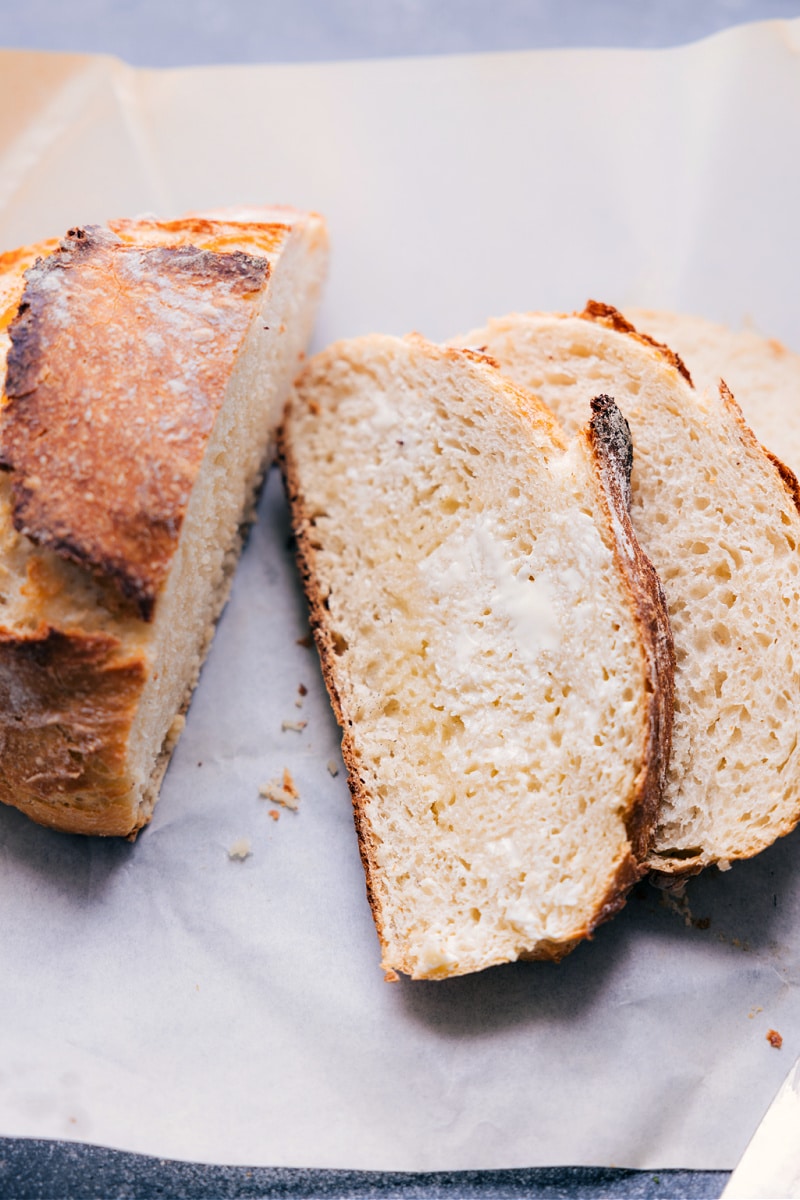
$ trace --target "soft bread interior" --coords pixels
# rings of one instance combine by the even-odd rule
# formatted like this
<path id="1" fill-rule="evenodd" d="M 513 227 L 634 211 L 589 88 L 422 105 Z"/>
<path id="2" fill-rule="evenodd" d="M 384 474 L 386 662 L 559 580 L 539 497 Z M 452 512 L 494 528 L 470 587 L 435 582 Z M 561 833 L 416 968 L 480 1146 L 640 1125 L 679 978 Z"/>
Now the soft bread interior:
<path id="1" fill-rule="evenodd" d="M 800 520 L 793 494 L 743 422 L 734 403 L 716 389 L 696 393 L 662 355 L 628 335 L 588 320 L 534 314 L 500 319 L 458 341 L 486 347 L 508 375 L 536 393 L 572 431 L 581 428 L 588 418 L 590 397 L 600 390 L 609 390 L 630 422 L 634 446 L 632 520 L 642 545 L 660 575 L 668 601 L 676 651 L 675 712 L 672 759 L 650 865 L 672 873 L 754 854 L 794 826 L 800 811 L 800 663 L 797 614 L 800 597 Z"/>
<path id="2" fill-rule="evenodd" d="M 584 442 L 566 449 L 551 414 L 501 381 L 492 368 L 417 341 L 372 337 L 338 345 L 312 361 L 293 394 L 284 429 L 285 462 L 329 684 L 340 709 L 371 892 L 387 967 L 434 979 L 529 955 L 562 953 L 595 925 L 631 855 L 627 830 L 645 750 L 643 652 Z"/>
<path id="3" fill-rule="evenodd" d="M 776 340 L 766 337 L 751 329 L 733 330 L 703 318 L 661 311 L 631 310 L 625 314 L 642 331 L 667 344 L 684 358 L 697 390 L 716 390 L 721 377 L 733 392 L 746 420 L 762 444 L 775 453 L 797 476 L 800 472 L 800 357 Z"/>

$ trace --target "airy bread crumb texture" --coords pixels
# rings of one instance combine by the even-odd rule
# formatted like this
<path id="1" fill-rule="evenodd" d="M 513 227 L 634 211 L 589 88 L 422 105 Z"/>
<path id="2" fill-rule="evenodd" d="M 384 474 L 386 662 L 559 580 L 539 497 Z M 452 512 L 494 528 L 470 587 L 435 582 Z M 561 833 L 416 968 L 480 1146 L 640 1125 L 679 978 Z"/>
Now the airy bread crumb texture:
<path id="1" fill-rule="evenodd" d="M 622 330 L 589 318 L 529 314 L 497 319 L 458 342 L 486 348 L 509 376 L 538 395 L 570 430 L 580 429 L 588 419 L 590 397 L 600 390 L 610 391 L 630 423 L 634 447 L 631 517 L 639 539 L 661 577 L 668 602 L 676 655 L 674 735 L 668 783 L 650 862 L 655 870 L 680 873 L 753 855 L 794 827 L 800 814 L 800 662 L 797 613 L 800 600 L 800 524 L 794 483 L 764 454 L 724 386 L 695 391 L 668 357 Z"/>
<path id="2" fill-rule="evenodd" d="M 412 339 L 373 336 L 337 345 L 310 361 L 288 406 L 281 450 L 317 638 L 329 687 L 344 731 L 343 745 L 385 968 L 421 978 L 440 978 L 523 957 L 559 957 L 618 904 L 618 892 L 635 877 L 627 831 L 647 750 L 645 657 L 585 442 L 567 449 L 549 412 L 510 385 L 487 363 Z"/>

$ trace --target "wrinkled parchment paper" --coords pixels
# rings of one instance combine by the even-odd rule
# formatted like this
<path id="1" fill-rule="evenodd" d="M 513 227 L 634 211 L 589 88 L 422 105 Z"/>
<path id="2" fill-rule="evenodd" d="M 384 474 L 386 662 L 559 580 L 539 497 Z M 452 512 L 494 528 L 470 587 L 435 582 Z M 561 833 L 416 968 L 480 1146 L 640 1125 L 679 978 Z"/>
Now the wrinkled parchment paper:
<path id="1" fill-rule="evenodd" d="M 800 1046 L 800 834 L 790 836 L 752 862 L 693 880 L 685 908 L 642 886 L 619 917 L 561 964 L 519 964 L 443 983 L 383 983 L 334 724 L 307 631 L 279 480 L 274 471 L 151 826 L 134 845 L 66 837 L 36 827 L 11 809 L 0 811 L 0 1133 L 84 1140 L 158 1155 L 229 1163 L 425 1170 L 573 1164 L 730 1169 Z M 446 337 L 513 308 L 579 308 L 589 296 L 617 304 L 677 308 L 736 324 L 749 321 L 800 349 L 800 21 L 732 30 L 701 44 L 663 51 L 540 52 L 345 64 L 134 71 L 108 58 L 0 53 L 0 248 L 64 231 L 72 224 L 150 211 L 165 215 L 219 204 L 282 202 L 321 210 L 330 222 L 334 261 L 315 343 L 372 330 Z M 258 789 L 288 767 L 298 787 L 299 809 L 272 820 Z M 242 838 L 253 852 L 241 862 L 228 853 Z M 782 1051 L 768 1044 L 770 1028 L 783 1034 Z"/>

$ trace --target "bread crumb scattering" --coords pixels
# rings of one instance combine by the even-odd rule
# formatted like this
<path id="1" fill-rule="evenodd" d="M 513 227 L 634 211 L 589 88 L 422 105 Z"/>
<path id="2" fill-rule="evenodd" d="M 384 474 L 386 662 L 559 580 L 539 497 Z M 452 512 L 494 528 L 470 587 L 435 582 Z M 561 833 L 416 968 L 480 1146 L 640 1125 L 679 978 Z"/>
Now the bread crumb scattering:
<path id="1" fill-rule="evenodd" d="M 771 1029 L 767 1031 L 766 1038 L 772 1047 L 778 1049 L 782 1048 L 783 1040 L 782 1035 L 776 1030 Z"/>
<path id="2" fill-rule="evenodd" d="M 281 727 L 283 731 L 291 731 L 300 733 L 304 730 L 307 724 L 307 721 L 301 720 L 296 721 L 284 720 Z"/>
<path id="3" fill-rule="evenodd" d="M 327 769 L 331 776 L 335 777 L 339 774 L 339 769 L 338 765 L 334 759 L 330 759 L 327 764 Z"/>
<path id="4" fill-rule="evenodd" d="M 231 861 L 243 861 L 252 855 L 251 844 L 248 838 L 240 838 L 231 845 L 228 850 L 228 856 Z"/>
<path id="5" fill-rule="evenodd" d="M 762 1006 L 754 1006 L 748 1014 L 748 1019 L 752 1019 L 759 1013 L 763 1011 Z"/>
<path id="6" fill-rule="evenodd" d="M 298 811 L 300 796 L 289 770 L 285 768 L 283 774 L 282 780 L 272 780 L 260 787 L 259 793 L 262 797 L 293 811 Z M 274 820 L 280 815 L 275 813 Z"/>

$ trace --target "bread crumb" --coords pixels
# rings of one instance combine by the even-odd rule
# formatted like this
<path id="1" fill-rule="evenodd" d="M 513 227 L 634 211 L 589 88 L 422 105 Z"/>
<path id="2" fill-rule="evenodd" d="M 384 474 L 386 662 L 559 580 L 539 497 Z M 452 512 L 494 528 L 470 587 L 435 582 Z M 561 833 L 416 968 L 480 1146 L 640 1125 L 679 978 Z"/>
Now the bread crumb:
<path id="1" fill-rule="evenodd" d="M 278 821 L 280 817 L 279 811 L 275 809 L 270 809 L 268 813 L 269 817 L 275 821 Z"/>
<path id="2" fill-rule="evenodd" d="M 242 861 L 249 857 L 252 853 L 250 841 L 246 838 L 240 838 L 232 844 L 228 850 L 228 856 L 230 860 Z"/>
<path id="3" fill-rule="evenodd" d="M 327 764 L 327 769 L 331 776 L 335 777 L 339 774 L 339 769 L 338 765 L 334 759 L 330 759 Z"/>
<path id="4" fill-rule="evenodd" d="M 754 1006 L 748 1014 L 748 1019 L 753 1019 L 757 1014 L 763 1012 L 763 1006 Z"/>
<path id="5" fill-rule="evenodd" d="M 305 697 L 308 693 L 308 688 L 301 682 L 298 686 L 298 692 L 301 697 Z"/>
<path id="6" fill-rule="evenodd" d="M 778 1049 L 782 1048 L 783 1040 L 782 1035 L 775 1030 L 771 1029 L 767 1031 L 766 1038 L 772 1047 Z"/>
<path id="7" fill-rule="evenodd" d="M 296 640 L 296 644 L 305 648 L 310 648 L 312 643 L 312 639 L 311 634 L 308 634 L 303 637 Z"/>
<path id="8" fill-rule="evenodd" d="M 275 780 L 270 781 L 259 788 L 259 794 L 264 798 L 293 811 L 297 811 L 299 804 L 299 793 L 289 770 L 285 767 L 281 781 Z M 277 812 L 273 819 L 277 819 Z"/>
<path id="9" fill-rule="evenodd" d="M 182 714 L 177 714 L 174 718 L 168 730 L 164 745 L 166 751 L 172 751 L 175 747 L 186 725 L 186 717 Z"/>
<path id="10" fill-rule="evenodd" d="M 292 731 L 300 733 L 307 726 L 307 721 L 303 720 L 295 721 L 284 720 L 282 723 L 282 731 Z"/>
<path id="11" fill-rule="evenodd" d="M 390 968 L 386 970 L 384 974 L 384 978 L 385 982 L 392 983 L 398 983 L 400 978 L 396 971 Z"/>

